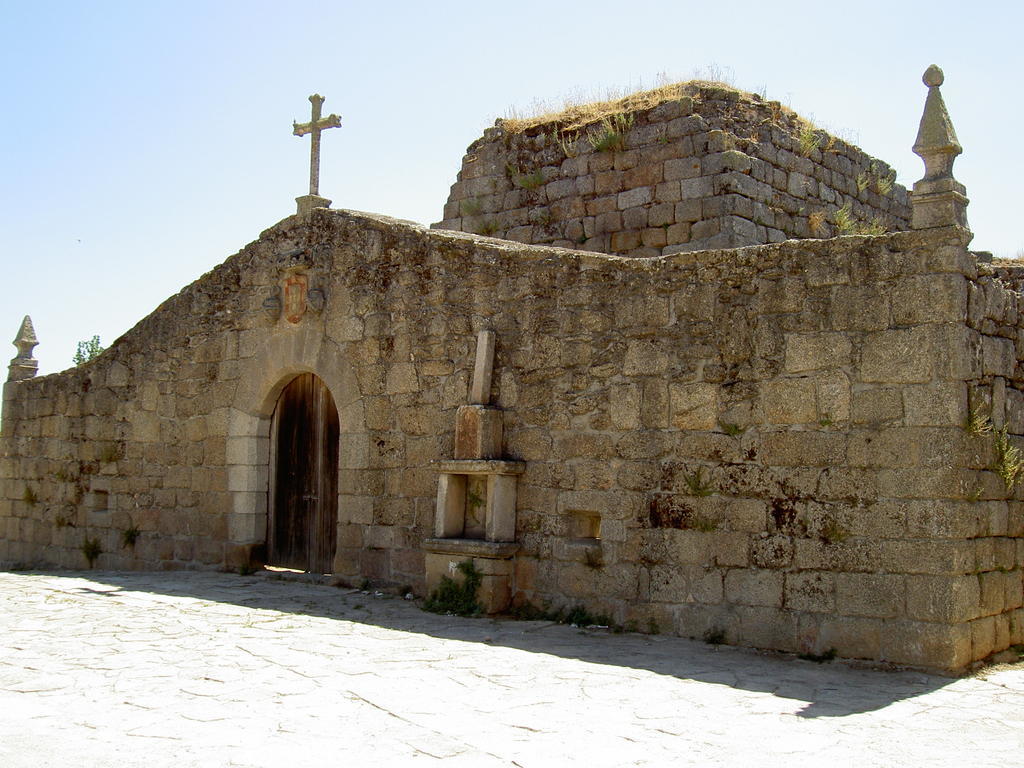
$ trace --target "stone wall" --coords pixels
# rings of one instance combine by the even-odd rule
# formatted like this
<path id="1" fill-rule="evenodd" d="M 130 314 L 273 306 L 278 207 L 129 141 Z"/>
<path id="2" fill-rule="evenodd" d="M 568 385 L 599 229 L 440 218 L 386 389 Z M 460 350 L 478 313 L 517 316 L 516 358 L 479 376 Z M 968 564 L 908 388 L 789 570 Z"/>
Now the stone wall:
<path id="1" fill-rule="evenodd" d="M 907 191 L 894 183 L 895 171 L 858 148 L 817 129 L 781 105 L 750 94 L 708 84 L 692 83 L 665 89 L 660 104 L 649 106 L 660 97 L 642 93 L 606 108 L 603 123 L 595 110 L 582 116 L 570 113 L 524 123 L 500 120 L 469 148 L 437 228 L 473 232 L 517 241 L 642 257 L 713 248 L 726 248 L 855 232 L 867 228 L 883 231 L 907 230 L 910 214 Z"/>
<path id="2" fill-rule="evenodd" d="M 956 669 L 1023 639 L 1024 505 L 998 475 L 997 426 L 1009 423 L 1011 445 L 1021 432 L 1021 297 L 978 266 L 960 229 L 801 241 L 642 260 L 502 242 L 339 211 L 317 211 L 310 222 L 289 218 L 156 310 L 96 360 L 75 370 L 5 385 L 2 431 L 0 561 L 83 567 L 83 542 L 97 540 L 100 568 L 237 567 L 258 559 L 266 535 L 270 424 L 278 393 L 298 372 L 313 371 L 327 383 L 341 415 L 337 573 L 345 581 L 424 587 L 422 542 L 433 534 L 439 460 L 452 458 L 456 407 L 465 404 L 478 330 L 496 332 L 492 402 L 503 410 L 506 457 L 526 462 L 517 489 L 515 601 L 568 607 L 579 603 L 624 624 L 745 645 Z M 271 310 L 288 275 L 303 275 L 320 296 L 295 325 Z M 138 527 L 138 539 L 126 546 L 125 531 Z"/>

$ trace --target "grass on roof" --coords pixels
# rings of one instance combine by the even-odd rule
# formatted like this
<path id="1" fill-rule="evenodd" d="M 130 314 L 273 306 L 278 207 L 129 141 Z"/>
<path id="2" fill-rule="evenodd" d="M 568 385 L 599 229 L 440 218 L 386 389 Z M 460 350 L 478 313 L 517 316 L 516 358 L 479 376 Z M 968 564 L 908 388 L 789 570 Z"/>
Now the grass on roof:
<path id="1" fill-rule="evenodd" d="M 667 102 L 687 97 L 697 97 L 702 90 L 714 89 L 731 91 L 749 99 L 751 95 L 725 82 L 709 80 L 697 79 L 666 84 L 650 90 L 642 90 L 626 94 L 609 94 L 605 100 L 587 100 L 587 96 L 577 93 L 566 98 L 561 108 L 556 109 L 542 102 L 535 102 L 530 114 L 522 115 L 511 109 L 509 116 L 500 121 L 505 131 L 512 134 L 520 133 L 540 125 L 557 123 L 561 131 L 576 130 L 598 122 L 613 115 L 646 110 Z M 795 115 L 789 108 L 781 107 L 786 112 Z"/>

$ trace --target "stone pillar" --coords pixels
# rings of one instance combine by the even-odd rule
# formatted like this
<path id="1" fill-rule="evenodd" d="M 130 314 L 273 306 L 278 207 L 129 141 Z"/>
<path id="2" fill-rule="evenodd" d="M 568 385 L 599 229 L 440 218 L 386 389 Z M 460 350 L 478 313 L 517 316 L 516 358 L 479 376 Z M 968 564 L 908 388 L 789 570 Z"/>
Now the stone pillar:
<path id="1" fill-rule="evenodd" d="M 519 546 L 515 543 L 517 478 L 525 469 L 524 463 L 502 459 L 503 447 L 502 411 L 489 405 L 495 347 L 495 333 L 488 329 L 478 333 L 474 374 L 469 396 L 470 404 L 459 407 L 456 417 L 454 459 L 436 462 L 439 477 L 433 537 L 424 541 L 427 591 L 436 589 L 443 577 L 453 577 L 461 560 L 470 560 L 483 576 L 478 599 L 485 613 L 496 613 L 506 609 L 513 593 L 514 558 Z"/>
<path id="2" fill-rule="evenodd" d="M 968 229 L 966 210 L 968 203 L 965 187 L 953 178 L 952 169 L 955 159 L 962 151 L 940 91 L 944 78 L 942 70 L 935 65 L 930 65 L 924 74 L 923 81 L 928 88 L 928 95 L 913 150 L 925 163 L 925 176 L 914 185 L 911 197 L 912 209 L 912 228 L 916 230 L 952 226 Z"/>
<path id="3" fill-rule="evenodd" d="M 33 349 L 38 343 L 31 319 L 26 315 L 13 342 L 18 351 L 17 356 L 10 361 L 8 381 L 18 381 L 34 377 L 38 370 L 38 362 L 32 355 Z"/>

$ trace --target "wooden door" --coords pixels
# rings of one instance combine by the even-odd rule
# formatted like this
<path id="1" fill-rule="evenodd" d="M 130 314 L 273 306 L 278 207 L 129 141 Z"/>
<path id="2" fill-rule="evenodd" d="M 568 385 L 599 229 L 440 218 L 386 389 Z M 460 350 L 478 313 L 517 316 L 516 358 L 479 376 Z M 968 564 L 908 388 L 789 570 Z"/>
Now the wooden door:
<path id="1" fill-rule="evenodd" d="M 318 573 L 331 572 L 335 551 L 336 537 L 339 419 L 332 397 L 321 379 L 308 373 L 297 377 L 288 384 L 279 397 L 273 420 L 274 478 L 271 489 L 273 503 L 268 526 L 268 564 Z"/>

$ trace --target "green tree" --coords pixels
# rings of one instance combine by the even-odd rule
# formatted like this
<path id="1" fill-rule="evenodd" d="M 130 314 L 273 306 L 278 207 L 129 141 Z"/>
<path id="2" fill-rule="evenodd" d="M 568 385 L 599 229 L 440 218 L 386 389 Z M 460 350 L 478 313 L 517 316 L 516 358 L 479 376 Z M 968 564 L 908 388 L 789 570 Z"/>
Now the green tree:
<path id="1" fill-rule="evenodd" d="M 72 360 L 76 366 L 81 365 L 90 361 L 97 357 L 104 349 L 100 342 L 100 337 L 97 335 L 86 341 L 78 341 L 77 350 Z"/>

